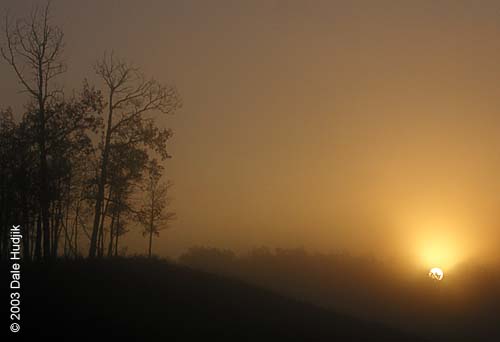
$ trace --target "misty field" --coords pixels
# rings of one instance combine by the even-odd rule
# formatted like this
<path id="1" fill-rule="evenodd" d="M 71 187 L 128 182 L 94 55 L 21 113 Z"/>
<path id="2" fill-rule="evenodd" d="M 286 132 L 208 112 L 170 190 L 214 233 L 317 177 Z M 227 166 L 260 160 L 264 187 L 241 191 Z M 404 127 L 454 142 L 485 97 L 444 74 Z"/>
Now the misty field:
<path id="1" fill-rule="evenodd" d="M 48 337 L 59 340 L 216 341 L 435 341 L 500 341 L 500 95 L 500 1 L 430 0 L 237 0 L 85 0 L 2 0 L 0 10 L 0 277 L 2 290 L 0 332 L 11 338 Z"/>
<path id="2" fill-rule="evenodd" d="M 235 277 L 311 303 L 372 321 L 382 322 L 414 333 L 431 340 L 461 340 L 465 341 L 480 340 L 494 341 L 500 339 L 500 325 L 498 319 L 500 312 L 500 268 L 496 266 L 486 266 L 470 262 L 457 265 L 446 273 L 442 281 L 437 281 L 428 277 L 428 269 L 410 269 L 405 264 L 387 260 L 383 261 L 372 257 L 358 257 L 343 253 L 328 253 L 308 252 L 302 249 L 278 249 L 260 248 L 239 255 L 229 250 L 203 247 L 194 247 L 180 257 L 180 262 L 194 268 Z"/>

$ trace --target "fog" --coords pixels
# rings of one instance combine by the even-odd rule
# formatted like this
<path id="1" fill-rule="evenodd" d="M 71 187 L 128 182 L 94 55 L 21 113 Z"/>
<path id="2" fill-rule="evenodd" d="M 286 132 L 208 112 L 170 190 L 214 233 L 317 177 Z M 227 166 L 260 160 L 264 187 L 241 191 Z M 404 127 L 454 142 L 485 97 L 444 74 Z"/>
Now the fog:
<path id="1" fill-rule="evenodd" d="M 365 319 L 386 324 L 413 333 L 430 340 L 449 341 L 497 341 L 500 335 L 497 319 L 500 308 L 500 268 L 496 267 L 486 267 L 469 262 L 456 265 L 453 270 L 445 273 L 441 281 L 434 280 L 427 276 L 428 270 L 423 268 L 406 268 L 404 264 L 396 262 L 385 262 L 373 257 L 358 257 L 347 254 L 313 253 L 300 249 L 272 249 L 264 247 L 254 249 L 248 253 L 236 254 L 232 251 L 205 247 L 194 247 L 180 257 L 179 262 L 193 268 L 232 277 L 237 277 L 251 283 L 309 302 L 331 309 Z"/>
<path id="2" fill-rule="evenodd" d="M 312 251 L 347 253 L 360 256 L 373 255 L 388 262 L 394 259 L 415 271 L 439 265 L 449 272 L 462 262 L 495 263 L 500 258 L 496 247 L 500 238 L 498 223 L 500 153 L 499 40 L 498 2 L 444 1 L 378 1 L 210 1 L 53 1 L 54 19 L 65 31 L 68 72 L 60 81 L 67 89 L 78 88 L 85 77 L 96 83 L 91 65 L 108 50 L 125 56 L 157 79 L 176 85 L 183 98 L 184 108 L 161 124 L 174 130 L 169 152 L 174 156 L 165 164 L 168 176 L 174 183 L 172 204 L 179 219 L 155 242 L 157 254 L 176 257 L 194 245 L 214 246 L 244 252 L 261 245 L 285 248 L 303 247 Z M 25 98 L 8 66 L 0 63 L 0 104 L 11 104 L 20 116 Z M 130 253 L 144 253 L 146 244 L 139 231 L 132 229 L 126 238 Z M 2 1 L 1 7 L 20 14 L 27 13 L 33 2 Z"/>

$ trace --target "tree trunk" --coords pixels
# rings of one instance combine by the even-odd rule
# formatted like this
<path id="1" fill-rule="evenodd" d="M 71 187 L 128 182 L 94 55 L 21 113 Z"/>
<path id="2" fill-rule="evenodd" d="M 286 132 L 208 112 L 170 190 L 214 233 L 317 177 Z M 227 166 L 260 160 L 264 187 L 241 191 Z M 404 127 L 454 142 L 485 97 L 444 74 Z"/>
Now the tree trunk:
<path id="1" fill-rule="evenodd" d="M 115 242 L 115 256 L 118 256 L 118 242 L 120 234 L 120 211 L 118 212 L 117 221 L 116 231 Z"/>
<path id="2" fill-rule="evenodd" d="M 110 190 L 108 194 L 108 199 L 107 199 L 105 204 L 103 204 L 104 207 L 102 211 L 100 224 L 98 234 L 98 242 L 97 246 L 98 250 L 98 256 L 101 257 L 103 256 L 104 246 L 104 223 L 108 210 L 109 204 L 111 197 L 112 193 L 110 188 Z"/>
<path id="3" fill-rule="evenodd" d="M 61 232 L 63 227 L 62 228 L 63 224 L 62 218 L 63 214 L 62 206 L 62 202 L 60 199 L 55 210 L 55 222 L 52 228 L 54 238 L 53 239 L 52 251 L 52 255 L 55 259 L 58 255 L 58 250 Z"/>
<path id="4" fill-rule="evenodd" d="M 152 254 L 152 242 L 153 232 L 151 229 L 149 236 L 150 234 L 149 239 L 149 250 L 148 257 L 151 258 Z"/>
<path id="5" fill-rule="evenodd" d="M 101 212 L 102 208 L 101 208 L 104 198 L 104 194 L 107 175 L 107 168 L 111 138 L 112 129 L 113 101 L 113 92 L 111 89 L 109 99 L 108 120 L 104 147 L 102 156 L 102 160 L 99 178 L 98 179 L 98 188 L 96 201 L 95 206 L 95 212 L 92 232 L 89 250 L 89 257 L 93 258 L 96 256 L 97 248 L 97 239 L 98 235 L 99 225 L 101 218 L 102 213 Z"/>
<path id="6" fill-rule="evenodd" d="M 40 168 L 39 172 L 40 188 L 40 194 L 39 198 L 42 218 L 43 240 L 43 255 L 45 259 L 50 258 L 51 252 L 50 244 L 51 240 L 49 217 L 49 202 L 50 198 L 49 193 L 48 165 L 47 164 L 46 137 L 46 132 L 45 103 L 43 83 L 43 71 L 41 61 L 39 61 L 38 68 L 39 85 L 38 86 L 39 93 L 38 98 L 39 129 L 38 133 L 38 137 L 40 152 Z"/>
<path id="7" fill-rule="evenodd" d="M 110 236 L 108 248 L 108 254 L 107 252 L 108 257 L 111 257 L 112 255 L 113 241 L 114 231 L 115 219 L 116 215 L 117 214 L 113 213 L 111 222 L 110 227 Z"/>
<path id="8" fill-rule="evenodd" d="M 76 212 L 74 234 L 74 252 L 75 260 L 78 256 L 78 224 L 79 216 L 80 202 L 80 198 L 79 201 L 77 205 Z"/>
<path id="9" fill-rule="evenodd" d="M 152 255 L 152 246 L 154 227 L 154 207 L 155 201 L 154 190 L 151 195 L 151 206 L 150 221 L 149 234 L 150 232 L 149 239 L 149 252 L 148 254 L 150 259 Z"/>
<path id="10" fill-rule="evenodd" d="M 42 250 L 41 252 L 42 244 L 42 230 L 41 215 L 42 214 L 38 213 L 37 225 L 37 229 L 35 247 L 35 256 L 37 260 L 40 260 L 42 256 Z"/>
<path id="11" fill-rule="evenodd" d="M 75 260 L 78 256 L 78 229 L 79 213 L 81 200 L 81 196 L 78 200 L 75 215 L 75 220 L 73 238 L 74 236 L 74 254 Z"/>

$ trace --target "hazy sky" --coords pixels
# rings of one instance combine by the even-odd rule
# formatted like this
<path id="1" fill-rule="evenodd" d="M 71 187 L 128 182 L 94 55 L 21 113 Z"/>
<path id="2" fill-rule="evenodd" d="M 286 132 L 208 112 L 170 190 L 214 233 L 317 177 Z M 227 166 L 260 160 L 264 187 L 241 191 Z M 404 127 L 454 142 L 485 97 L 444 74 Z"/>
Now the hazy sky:
<path id="1" fill-rule="evenodd" d="M 106 50 L 113 50 L 159 80 L 177 85 L 185 103 L 181 111 L 161 122 L 176 132 L 169 148 L 174 158 L 167 163 L 168 176 L 175 183 L 174 206 L 180 218 L 155 242 L 158 253 L 174 256 L 194 244 L 247 249 L 259 245 L 350 251 L 357 254 L 410 255 L 422 263 L 449 266 L 468 257 L 494 256 L 500 237 L 500 2 L 496 1 L 162 1 L 91 1 L 53 1 L 53 18 L 65 30 L 69 71 L 61 81 L 69 89 L 79 87 L 84 76 L 94 82 L 91 65 Z M 3 62 L 0 66 L 0 105 L 19 108 L 25 99 L 11 71 Z M 1 8 L 20 15 L 27 13 L 33 1 L 1 0 Z M 143 251 L 147 244 L 138 234 L 129 236 L 139 241 L 130 250 Z"/>

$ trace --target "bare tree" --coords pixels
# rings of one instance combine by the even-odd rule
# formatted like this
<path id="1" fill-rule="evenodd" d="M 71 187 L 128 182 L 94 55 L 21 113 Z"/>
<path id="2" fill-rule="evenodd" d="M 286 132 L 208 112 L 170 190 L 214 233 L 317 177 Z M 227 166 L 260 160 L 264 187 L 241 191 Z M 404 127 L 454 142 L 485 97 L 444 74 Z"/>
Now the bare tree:
<path id="1" fill-rule="evenodd" d="M 35 7 L 28 18 L 18 20 L 12 23 L 8 15 L 6 15 L 4 28 L 5 42 L 0 49 L 1 56 L 13 69 L 24 90 L 31 97 L 37 118 L 37 141 L 39 152 L 39 180 L 40 184 L 39 203 L 41 210 L 41 220 L 43 235 L 43 251 L 44 257 L 49 257 L 51 252 L 50 242 L 51 238 L 49 213 L 47 154 L 47 123 L 50 118 L 46 110 L 49 101 L 56 98 L 61 91 L 54 86 L 54 79 L 67 70 L 62 58 L 64 43 L 62 30 L 57 26 L 51 24 L 50 17 L 50 5 L 48 4 L 42 9 Z"/>
<path id="2" fill-rule="evenodd" d="M 168 191 L 172 185 L 172 183 L 167 181 L 164 184 L 161 180 L 163 169 L 154 158 L 149 164 L 147 170 L 147 176 L 144 187 L 145 193 L 145 199 L 143 204 L 138 212 L 138 219 L 144 228 L 143 236 L 147 236 L 149 240 L 148 249 L 148 256 L 152 257 L 152 249 L 153 235 L 159 236 L 160 231 L 168 227 L 168 223 L 174 219 L 175 219 L 175 213 L 167 211 L 170 201 L 168 195 Z"/>
<path id="3" fill-rule="evenodd" d="M 180 107 L 181 103 L 175 88 L 163 85 L 152 79 L 147 80 L 138 69 L 115 57 L 112 53 L 96 63 L 95 68 L 96 73 L 104 83 L 107 95 L 107 116 L 103 133 L 103 140 L 101 144 L 101 156 L 97 179 L 97 188 L 95 202 L 95 210 L 89 249 L 89 257 L 95 257 L 98 249 L 98 235 L 103 212 L 103 204 L 107 184 L 111 149 L 115 146 L 127 146 L 133 148 L 151 148 L 163 158 L 168 158 L 169 156 L 166 150 L 166 143 L 173 133 L 168 129 L 158 129 L 152 117 L 147 115 L 154 113 L 170 114 Z"/>

